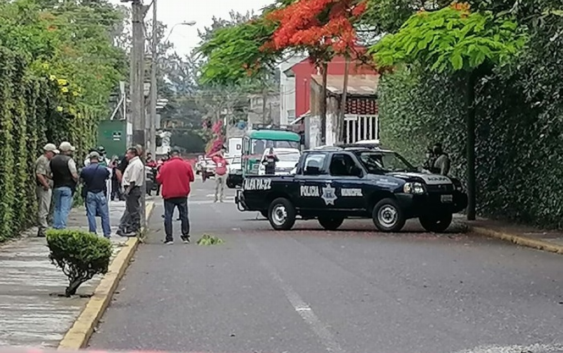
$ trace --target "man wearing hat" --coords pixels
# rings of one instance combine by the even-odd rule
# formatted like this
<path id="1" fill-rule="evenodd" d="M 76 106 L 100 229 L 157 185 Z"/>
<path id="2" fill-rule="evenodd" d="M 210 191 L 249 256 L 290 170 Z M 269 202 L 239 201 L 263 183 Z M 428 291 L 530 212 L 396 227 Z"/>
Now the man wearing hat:
<path id="1" fill-rule="evenodd" d="M 58 229 L 65 229 L 67 224 L 67 219 L 71 209 L 73 201 L 73 195 L 76 189 L 77 183 L 79 178 L 75 161 L 72 159 L 72 153 L 76 150 L 70 143 L 65 141 L 60 144 L 59 149 L 60 153 L 51 159 L 50 166 L 53 177 L 53 195 L 54 201 L 53 228 Z"/>
<path id="2" fill-rule="evenodd" d="M 48 226 L 47 218 L 50 210 L 53 183 L 50 165 L 50 161 L 58 152 L 55 145 L 50 142 L 43 147 L 44 153 L 35 161 L 36 189 L 36 193 L 38 204 L 38 237 L 45 237 L 45 233 Z"/>
<path id="3" fill-rule="evenodd" d="M 90 152 L 90 161 L 89 165 L 81 171 L 80 177 L 84 184 L 86 195 L 85 199 L 89 229 L 90 232 L 96 234 L 96 216 L 100 215 L 104 237 L 110 238 L 111 232 L 108 203 L 106 195 L 107 181 L 110 176 L 109 170 L 104 166 L 99 163 L 102 158 L 98 152 Z"/>

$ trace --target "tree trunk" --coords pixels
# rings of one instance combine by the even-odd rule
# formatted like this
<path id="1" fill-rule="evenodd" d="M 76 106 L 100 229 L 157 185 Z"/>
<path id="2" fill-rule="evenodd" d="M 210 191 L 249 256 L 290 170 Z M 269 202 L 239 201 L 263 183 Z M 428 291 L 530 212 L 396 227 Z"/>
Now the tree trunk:
<path id="1" fill-rule="evenodd" d="M 70 297 L 76 294 L 77 290 L 79 287 L 84 281 L 81 279 L 76 279 L 71 281 L 70 282 L 68 287 L 67 287 L 65 291 L 65 295 L 66 297 Z"/>
<path id="2" fill-rule="evenodd" d="M 348 57 L 346 57 L 345 60 L 344 74 L 343 83 L 343 91 L 341 97 L 340 106 L 337 123 L 337 142 L 342 143 L 344 142 L 344 132 L 345 118 L 347 106 L 347 96 L 349 77 L 349 67 L 350 61 Z"/>
<path id="3" fill-rule="evenodd" d="M 320 108 L 319 106 L 321 125 L 321 145 L 324 145 L 326 143 L 327 109 L 327 83 L 328 67 L 328 63 L 323 62 L 321 66 L 322 81 L 322 85 L 320 97 Z"/>
<path id="4" fill-rule="evenodd" d="M 475 100 L 475 96 L 476 74 L 473 72 L 468 75 L 466 95 L 466 100 L 467 114 L 466 118 L 467 130 L 467 144 L 466 149 L 467 157 L 467 191 L 468 197 L 467 220 L 471 221 L 476 219 L 476 183 L 475 160 L 475 142 L 476 138 L 475 125 L 475 117 L 476 113 Z"/>

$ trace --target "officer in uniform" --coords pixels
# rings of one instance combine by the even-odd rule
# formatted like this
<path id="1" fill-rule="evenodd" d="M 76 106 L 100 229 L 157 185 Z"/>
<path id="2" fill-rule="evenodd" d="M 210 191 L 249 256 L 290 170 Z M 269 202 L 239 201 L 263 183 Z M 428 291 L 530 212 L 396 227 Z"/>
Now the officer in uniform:
<path id="1" fill-rule="evenodd" d="M 436 143 L 427 153 L 427 159 L 423 166 L 423 168 L 434 174 L 438 174 L 446 176 L 448 175 L 450 168 L 450 159 L 448 155 L 443 151 L 442 143 Z"/>

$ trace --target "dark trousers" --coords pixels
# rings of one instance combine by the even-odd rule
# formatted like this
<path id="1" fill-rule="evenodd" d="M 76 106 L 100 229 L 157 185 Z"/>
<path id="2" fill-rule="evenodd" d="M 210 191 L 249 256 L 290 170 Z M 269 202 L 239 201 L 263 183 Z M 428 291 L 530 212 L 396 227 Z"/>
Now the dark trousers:
<path id="1" fill-rule="evenodd" d="M 124 199 L 121 191 L 121 186 L 118 180 L 116 179 L 112 179 L 111 195 L 111 199 L 112 201 L 116 199 L 117 198 L 118 200 L 122 200 Z"/>
<path id="2" fill-rule="evenodd" d="M 141 229 L 141 204 L 140 200 L 142 191 L 141 188 L 136 186 L 137 187 L 132 188 L 128 195 L 125 195 L 126 207 L 125 211 L 121 219 L 119 229 L 121 232 L 128 233 L 138 233 Z"/>
<path id="3" fill-rule="evenodd" d="M 172 221 L 173 215 L 175 208 L 178 208 L 179 213 L 179 217 L 181 221 L 181 232 L 182 236 L 189 236 L 190 230 L 190 226 L 188 216 L 188 208 L 187 197 L 183 197 L 179 198 L 172 198 L 164 200 L 164 210 L 165 208 L 164 222 L 166 237 L 167 241 L 173 241 L 173 228 Z"/>

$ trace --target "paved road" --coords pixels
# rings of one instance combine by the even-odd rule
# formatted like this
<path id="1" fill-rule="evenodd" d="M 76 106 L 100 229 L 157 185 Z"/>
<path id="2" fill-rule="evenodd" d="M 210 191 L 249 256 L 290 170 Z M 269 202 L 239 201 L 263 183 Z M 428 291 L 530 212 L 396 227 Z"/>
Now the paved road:
<path id="1" fill-rule="evenodd" d="M 396 352 L 446 353 L 467 350 L 471 352 L 563 352 L 554 348 L 563 342 L 563 257 L 466 234 L 433 235 L 421 232 L 415 223 L 405 233 L 394 235 L 375 234 L 369 221 L 345 222 L 344 231 L 331 232 L 320 231 L 315 221 L 300 222 L 292 232 L 273 232 L 266 221 L 255 214 L 237 212 L 231 198 L 224 204 L 212 204 L 211 183 L 196 183 L 190 207 L 194 239 L 205 233 L 220 236 L 227 243 L 211 247 L 179 244 L 168 246 L 162 244 L 161 206 L 157 208 L 151 221 L 154 231 L 148 244 L 141 247 L 120 286 L 120 291 L 91 342 L 91 349 L 154 349 L 174 351 L 223 352 L 383 353 Z M 509 346 L 535 344 L 532 348 L 474 348 L 482 345 Z"/>

